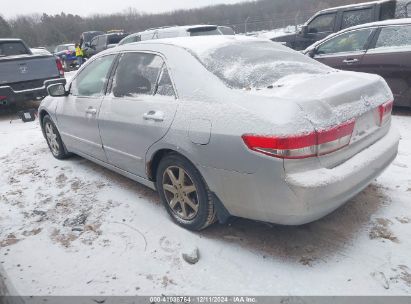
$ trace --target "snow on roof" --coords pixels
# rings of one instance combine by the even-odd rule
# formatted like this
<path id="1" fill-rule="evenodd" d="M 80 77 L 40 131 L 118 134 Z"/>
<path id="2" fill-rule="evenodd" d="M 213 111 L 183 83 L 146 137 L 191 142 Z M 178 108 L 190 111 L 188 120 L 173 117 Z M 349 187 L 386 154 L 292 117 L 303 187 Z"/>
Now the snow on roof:
<path id="1" fill-rule="evenodd" d="M 161 39 L 142 41 L 137 44 L 163 44 L 172 45 L 183 48 L 189 50 L 198 55 L 211 52 L 214 50 L 226 45 L 233 44 L 237 42 L 241 42 L 252 41 L 256 42 L 258 41 L 267 43 L 269 41 L 266 39 L 262 39 L 253 37 L 249 37 L 240 35 L 231 36 L 221 35 L 217 35 L 213 36 L 208 36 L 186 37 L 180 37 Z M 278 45 L 272 42 L 273 46 L 277 46 Z"/>
<path id="2" fill-rule="evenodd" d="M 355 7 L 356 8 L 366 6 L 368 6 L 380 3 L 389 2 L 394 0 L 379 0 L 377 1 L 373 1 L 361 3 L 345 5 L 326 9 L 320 11 L 321 13 L 326 12 L 342 9 Z"/>
<path id="3" fill-rule="evenodd" d="M 344 31 L 349 30 L 360 28 L 376 26 L 396 25 L 406 24 L 410 24 L 411 22 L 411 18 L 404 18 L 400 19 L 392 19 L 381 21 L 372 22 L 354 26 L 349 28 L 344 29 Z"/>
<path id="4" fill-rule="evenodd" d="M 7 42 L 11 41 L 9 42 L 14 41 L 12 42 L 18 41 L 22 41 L 21 39 L 17 38 L 0 38 L 0 42 Z"/>

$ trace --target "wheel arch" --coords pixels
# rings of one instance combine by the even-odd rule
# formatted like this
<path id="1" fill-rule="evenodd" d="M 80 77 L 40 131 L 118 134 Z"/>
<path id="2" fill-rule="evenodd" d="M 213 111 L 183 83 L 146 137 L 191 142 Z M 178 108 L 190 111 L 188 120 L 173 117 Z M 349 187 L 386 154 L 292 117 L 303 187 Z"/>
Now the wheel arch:
<path id="1" fill-rule="evenodd" d="M 191 159 L 176 149 L 168 148 L 164 148 L 158 150 L 153 153 L 150 159 L 146 164 L 146 170 L 147 176 L 150 180 L 156 184 L 156 180 L 157 170 L 160 163 L 163 158 L 167 155 L 172 154 L 170 153 L 176 154 L 184 158 L 192 164 L 199 172 L 202 179 L 208 188 L 208 184 L 204 177 L 202 173 Z M 213 191 L 211 191 L 216 211 L 217 220 L 221 223 L 226 223 L 231 216 L 229 212 L 225 207 L 223 202 L 219 198 Z"/>

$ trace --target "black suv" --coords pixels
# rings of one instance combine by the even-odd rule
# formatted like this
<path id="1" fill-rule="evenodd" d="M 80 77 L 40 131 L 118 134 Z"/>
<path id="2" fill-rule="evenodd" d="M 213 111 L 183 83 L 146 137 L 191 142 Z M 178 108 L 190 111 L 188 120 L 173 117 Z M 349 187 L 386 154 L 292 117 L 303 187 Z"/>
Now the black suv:
<path id="1" fill-rule="evenodd" d="M 101 35 L 99 35 L 93 38 L 92 39 L 90 43 L 89 47 L 85 48 L 85 54 L 88 58 L 102 51 L 115 46 L 124 38 L 129 35 L 129 33 L 117 32 L 116 33 L 112 33 Z"/>

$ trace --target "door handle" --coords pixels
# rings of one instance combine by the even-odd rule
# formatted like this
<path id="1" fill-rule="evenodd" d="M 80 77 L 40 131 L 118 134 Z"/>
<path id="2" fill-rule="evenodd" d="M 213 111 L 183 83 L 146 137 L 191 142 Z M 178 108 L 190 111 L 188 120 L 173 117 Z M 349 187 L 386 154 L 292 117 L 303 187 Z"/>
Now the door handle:
<path id="1" fill-rule="evenodd" d="M 96 115 L 97 114 L 97 110 L 94 108 L 91 107 L 89 108 L 85 111 L 87 114 Z"/>
<path id="2" fill-rule="evenodd" d="M 356 63 L 360 61 L 357 59 L 346 59 L 342 61 L 344 62 L 342 63 L 351 64 Z"/>
<path id="3" fill-rule="evenodd" d="M 146 120 L 150 120 L 158 122 L 164 121 L 164 113 L 160 111 L 150 111 L 143 114 L 143 119 Z"/>

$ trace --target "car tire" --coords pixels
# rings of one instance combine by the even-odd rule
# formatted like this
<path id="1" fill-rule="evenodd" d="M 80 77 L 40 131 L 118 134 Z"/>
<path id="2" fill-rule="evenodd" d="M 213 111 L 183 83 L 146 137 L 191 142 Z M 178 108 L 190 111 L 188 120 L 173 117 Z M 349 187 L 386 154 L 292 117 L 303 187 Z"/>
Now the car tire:
<path id="1" fill-rule="evenodd" d="M 63 143 L 60 135 L 54 123 L 51 119 L 49 115 L 45 115 L 42 121 L 42 126 L 43 132 L 50 150 L 53 156 L 57 159 L 64 159 L 70 156 L 71 154 L 67 152 Z"/>
<path id="2" fill-rule="evenodd" d="M 215 208 L 211 193 L 200 173 L 191 162 L 178 154 L 174 153 L 170 153 L 161 160 L 158 167 L 156 177 L 156 184 L 161 200 L 165 206 L 167 211 L 176 223 L 189 230 L 198 231 L 204 229 L 215 222 L 216 216 Z"/>

